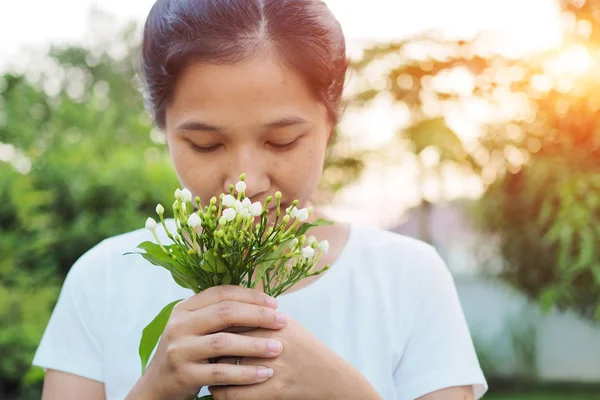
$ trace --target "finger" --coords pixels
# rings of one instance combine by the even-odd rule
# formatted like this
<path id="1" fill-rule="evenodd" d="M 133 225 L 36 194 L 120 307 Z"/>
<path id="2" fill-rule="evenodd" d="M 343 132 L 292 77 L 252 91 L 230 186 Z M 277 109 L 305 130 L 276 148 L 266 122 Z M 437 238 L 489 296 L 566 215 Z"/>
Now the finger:
<path id="1" fill-rule="evenodd" d="M 227 301 L 233 301 L 263 306 L 274 309 L 278 308 L 278 303 L 276 299 L 256 289 L 247 288 L 231 285 L 222 285 L 209 288 L 179 303 L 176 307 L 183 310 L 192 311 L 198 310 L 212 305 Z"/>
<path id="2" fill-rule="evenodd" d="M 271 378 L 275 372 L 270 368 L 259 366 L 255 366 L 220 364 L 195 364 L 190 368 L 193 368 L 192 372 L 195 381 L 202 382 L 207 386 L 234 385 L 250 385 L 263 382 Z"/>
<path id="3" fill-rule="evenodd" d="M 253 338 L 235 334 L 222 332 L 203 336 L 188 336 L 183 344 L 179 344 L 179 354 L 185 354 L 186 359 L 193 361 L 205 360 L 211 358 L 230 357 L 244 357 L 271 358 L 280 355 L 283 349 L 281 342 L 275 339 Z"/>
<path id="4" fill-rule="evenodd" d="M 239 326 L 256 328 L 275 329 L 281 329 L 287 325 L 287 316 L 283 313 L 267 307 L 244 303 L 231 301 L 225 301 L 193 312 L 188 322 L 193 334 L 205 335 L 221 331 L 227 328 Z"/>

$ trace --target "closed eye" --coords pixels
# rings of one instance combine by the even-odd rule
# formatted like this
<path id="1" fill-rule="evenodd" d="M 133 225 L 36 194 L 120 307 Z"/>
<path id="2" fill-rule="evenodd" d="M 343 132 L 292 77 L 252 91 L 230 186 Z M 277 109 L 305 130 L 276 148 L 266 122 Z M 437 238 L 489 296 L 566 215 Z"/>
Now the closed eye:
<path id="1" fill-rule="evenodd" d="M 293 148 L 298 142 L 300 138 L 300 137 L 297 138 L 291 141 L 282 143 L 272 142 L 267 143 L 273 148 L 279 150 L 288 150 Z"/>
<path id="2" fill-rule="evenodd" d="M 201 153 L 208 153 L 213 152 L 217 150 L 222 146 L 221 144 L 217 144 L 206 146 L 200 146 L 190 141 L 189 143 L 193 150 L 194 150 Z"/>

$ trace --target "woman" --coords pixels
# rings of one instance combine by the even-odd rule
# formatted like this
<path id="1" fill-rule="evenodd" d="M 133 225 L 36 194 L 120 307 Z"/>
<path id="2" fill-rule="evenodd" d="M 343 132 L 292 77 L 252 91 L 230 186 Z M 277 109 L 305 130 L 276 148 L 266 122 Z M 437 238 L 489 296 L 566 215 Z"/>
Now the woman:
<path id="1" fill-rule="evenodd" d="M 378 229 L 338 223 L 314 229 L 313 235 L 332 244 L 318 268 L 330 263 L 331 269 L 317 278 L 306 279 L 276 301 L 255 290 L 232 287 L 214 288 L 196 295 L 176 285 L 165 270 L 149 266 L 143 258 L 122 255 L 144 240 L 153 240 L 148 231 L 140 230 L 103 241 L 79 259 L 69 273 L 33 364 L 47 369 L 43 399 L 185 399 L 196 393 L 212 393 L 217 400 L 325 399 L 444 400 L 479 398 L 487 390 L 449 271 L 431 246 Z M 148 103 L 157 126 L 165 132 L 174 166 L 182 185 L 204 199 L 220 194 L 244 172 L 247 176 L 247 196 L 257 202 L 281 190 L 285 208 L 296 198 L 306 207 L 316 190 L 338 114 L 347 65 L 344 39 L 340 26 L 322 1 L 314 0 L 159 0 L 152 8 L 144 29 L 142 63 Z M 142 329 L 164 305 L 178 298 L 187 298 L 175 308 L 146 373 L 142 375 L 137 350 Z M 232 357 L 212 364 L 209 358 Z M 325 217 L 316 209 L 311 218 Z"/>

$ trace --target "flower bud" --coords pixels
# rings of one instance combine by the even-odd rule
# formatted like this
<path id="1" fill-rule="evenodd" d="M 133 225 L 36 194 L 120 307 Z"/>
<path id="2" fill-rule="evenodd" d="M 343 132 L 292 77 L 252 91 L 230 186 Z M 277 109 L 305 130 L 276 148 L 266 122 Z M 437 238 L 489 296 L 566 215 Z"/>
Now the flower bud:
<path id="1" fill-rule="evenodd" d="M 311 246 L 312 246 L 312 244 L 316 242 L 316 240 L 315 236 L 312 236 L 312 235 L 307 238 L 307 244 Z"/>
<path id="2" fill-rule="evenodd" d="M 309 215 L 307 209 L 300 209 L 302 210 L 298 210 L 297 213 L 296 217 L 298 220 L 298 221 L 302 222 L 307 220 Z"/>
<path id="3" fill-rule="evenodd" d="M 201 220 L 198 214 L 196 213 L 194 213 L 190 215 L 187 222 L 190 227 L 195 228 L 201 224 Z"/>
<path id="4" fill-rule="evenodd" d="M 228 194 L 228 195 L 223 196 L 222 203 L 225 207 L 232 207 L 235 203 L 235 199 L 233 196 Z"/>
<path id="5" fill-rule="evenodd" d="M 252 216 L 257 217 L 261 215 L 263 210 L 263 207 L 261 203 L 259 202 L 255 202 L 250 206 L 249 210 Z"/>
<path id="6" fill-rule="evenodd" d="M 175 191 L 174 195 L 175 199 L 179 200 L 181 197 L 181 191 L 178 187 Z"/>
<path id="7" fill-rule="evenodd" d="M 277 199 L 281 199 L 282 195 L 280 191 L 277 191 L 275 194 L 275 198 Z"/>
<path id="8" fill-rule="evenodd" d="M 235 219 L 236 215 L 236 211 L 234 209 L 230 208 L 223 211 L 223 217 L 225 217 L 227 221 L 231 221 Z"/>
<path id="9" fill-rule="evenodd" d="M 294 238 L 291 243 L 291 247 L 293 248 L 297 246 L 299 242 L 297 238 Z"/>
<path id="10" fill-rule="evenodd" d="M 250 199 L 246 197 L 242 202 L 242 206 L 247 209 L 250 208 L 251 204 L 252 204 Z"/>
<path id="11" fill-rule="evenodd" d="M 286 224 L 290 221 L 290 217 L 289 215 L 285 215 L 282 220 L 283 223 Z"/>
<path id="12" fill-rule="evenodd" d="M 165 210 L 163 206 L 160 204 L 159 203 L 156 207 L 156 213 L 160 216 L 162 216 L 163 215 Z"/>
<path id="13" fill-rule="evenodd" d="M 227 218 L 225 216 L 221 216 L 219 220 L 219 224 L 221 225 L 225 225 L 227 222 Z"/>
<path id="14" fill-rule="evenodd" d="M 328 241 L 329 240 L 324 240 L 319 243 L 318 247 L 321 252 L 326 253 L 329 251 L 330 245 Z"/>
<path id="15" fill-rule="evenodd" d="M 314 250 L 312 247 L 308 246 L 302 249 L 302 256 L 305 258 L 309 259 L 313 257 L 314 257 Z"/>
<path id="16" fill-rule="evenodd" d="M 157 225 L 156 221 L 152 218 L 148 218 L 146 221 L 145 226 L 145 228 L 151 231 L 153 231 L 155 230 Z"/>
<path id="17" fill-rule="evenodd" d="M 192 202 L 192 193 L 186 188 L 184 188 L 181 192 L 181 200 L 184 202 Z"/>
<path id="18" fill-rule="evenodd" d="M 211 206 L 215 205 L 217 201 L 216 197 L 213 196 L 210 200 L 210 204 Z"/>
<path id="19" fill-rule="evenodd" d="M 246 183 L 243 181 L 238 181 L 240 182 L 236 183 L 235 188 L 238 193 L 242 193 L 245 192 L 246 188 Z"/>

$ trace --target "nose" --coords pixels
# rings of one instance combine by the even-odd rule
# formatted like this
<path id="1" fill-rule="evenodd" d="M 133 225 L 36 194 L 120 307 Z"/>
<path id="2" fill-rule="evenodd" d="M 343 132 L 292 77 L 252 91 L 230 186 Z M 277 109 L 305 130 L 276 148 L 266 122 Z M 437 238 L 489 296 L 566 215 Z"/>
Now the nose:
<path id="1" fill-rule="evenodd" d="M 246 185 L 245 196 L 257 201 L 264 194 L 268 192 L 271 186 L 271 182 L 263 157 L 259 154 L 254 152 L 246 151 L 238 155 L 232 163 L 226 175 L 223 188 L 225 193 L 229 193 L 229 187 L 231 184 L 235 185 L 240 179 L 241 173 L 246 175 L 245 181 Z"/>

